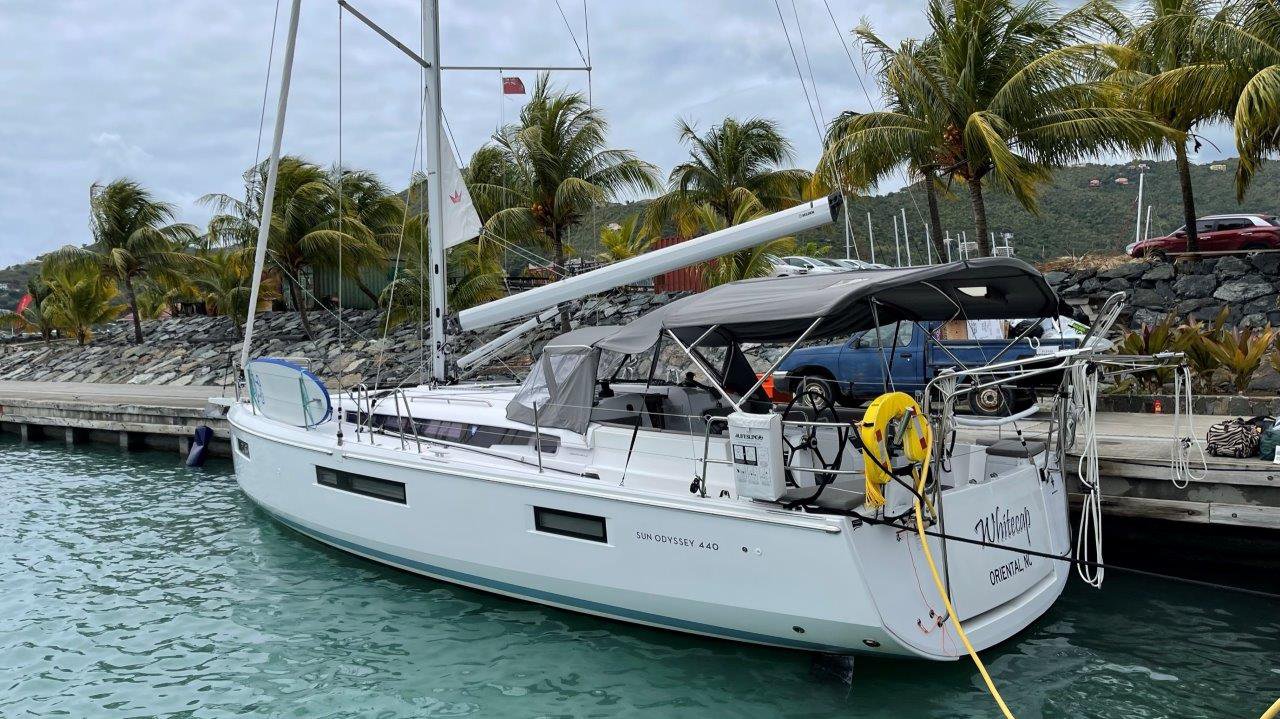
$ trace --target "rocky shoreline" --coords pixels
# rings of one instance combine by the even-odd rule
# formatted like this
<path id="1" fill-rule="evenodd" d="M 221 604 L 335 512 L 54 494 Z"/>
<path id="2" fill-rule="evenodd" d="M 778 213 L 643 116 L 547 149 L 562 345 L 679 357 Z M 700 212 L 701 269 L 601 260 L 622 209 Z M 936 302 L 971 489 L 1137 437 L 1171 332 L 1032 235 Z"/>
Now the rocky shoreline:
<path id="1" fill-rule="evenodd" d="M 69 340 L 58 340 L 47 346 L 38 340 L 0 345 L 0 380 L 122 383 L 185 386 L 227 386 L 233 383 L 233 368 L 241 347 L 227 317 L 186 316 L 144 322 L 145 342 L 134 346 L 128 321 L 118 321 L 98 329 L 91 344 L 83 348 Z M 1065 301 L 1093 314 L 1114 291 L 1128 292 L 1129 305 L 1121 321 L 1129 326 L 1155 323 L 1171 312 L 1183 319 L 1212 320 L 1224 306 L 1228 308 L 1228 326 L 1268 326 L 1268 312 L 1276 311 L 1280 288 L 1280 253 L 1260 253 L 1246 258 L 1231 256 L 1192 263 L 1133 261 L 1105 270 L 1089 268 L 1045 272 L 1045 277 Z M 383 336 L 381 314 L 375 310 L 349 310 L 342 312 L 342 332 L 334 312 L 318 310 L 313 313 L 314 339 L 305 338 L 297 312 L 268 312 L 259 316 L 252 355 L 303 358 L 321 378 L 345 387 L 363 383 L 393 384 L 417 380 L 422 347 L 417 323 L 405 322 Z M 626 322 L 685 293 L 626 292 L 575 303 L 571 316 L 573 325 Z M 533 332 L 532 342 L 503 361 L 514 369 L 530 361 L 529 350 L 558 333 L 558 322 L 549 322 Z M 457 356 L 498 336 L 506 328 L 499 327 L 457 335 L 450 350 Z M 496 370 L 509 374 L 500 362 Z"/>
<path id="2" fill-rule="evenodd" d="M 1044 276 L 1067 303 L 1096 309 L 1115 291 L 1127 292 L 1129 305 L 1123 318 L 1131 326 L 1158 322 L 1171 312 L 1181 319 L 1212 321 L 1225 305 L 1228 309 L 1227 326 L 1266 327 L 1269 323 L 1267 312 L 1277 310 L 1277 298 L 1280 294 L 1280 253 L 1257 253 L 1247 257 L 1231 256 L 1204 259 L 1194 263 L 1133 261 L 1105 271 L 1089 268 L 1046 272 Z"/>
<path id="3" fill-rule="evenodd" d="M 145 341 L 139 345 L 132 344 L 132 326 L 123 320 L 98 328 L 91 344 L 82 348 L 70 340 L 57 340 L 47 346 L 38 340 L 0 345 L 0 380 L 121 383 L 184 386 L 227 386 L 233 384 L 234 366 L 242 347 L 226 317 L 186 316 L 144 322 Z M 380 311 L 372 310 L 344 310 L 340 334 L 337 314 L 318 310 L 312 317 L 315 339 L 306 338 L 296 312 L 270 312 L 259 314 L 251 356 L 302 358 L 322 379 L 347 387 L 362 383 L 394 384 L 417 379 L 421 346 L 418 324 L 406 321 L 383 336 Z M 684 294 L 637 292 L 590 299 L 576 304 L 571 315 L 573 325 L 625 322 Z M 503 326 L 459 335 L 452 344 L 454 353 L 462 354 L 500 335 Z M 547 323 L 533 332 L 533 348 L 558 333 L 558 322 Z M 507 364 L 517 366 L 528 362 L 528 349 L 506 359 Z"/>

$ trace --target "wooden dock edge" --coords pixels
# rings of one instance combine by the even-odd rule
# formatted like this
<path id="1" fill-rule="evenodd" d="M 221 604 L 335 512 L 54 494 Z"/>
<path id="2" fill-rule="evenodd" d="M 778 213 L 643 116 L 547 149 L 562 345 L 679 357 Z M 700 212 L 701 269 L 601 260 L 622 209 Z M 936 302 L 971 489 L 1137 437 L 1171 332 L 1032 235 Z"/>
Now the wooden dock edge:
<path id="1" fill-rule="evenodd" d="M 1102 501 L 1104 516 L 1136 518 L 1272 529 L 1280 529 L 1280 508 L 1258 505 L 1248 505 L 1208 502 L 1104 495 Z M 1072 492 L 1069 496 L 1070 504 L 1073 509 L 1080 510 L 1085 494 Z"/>

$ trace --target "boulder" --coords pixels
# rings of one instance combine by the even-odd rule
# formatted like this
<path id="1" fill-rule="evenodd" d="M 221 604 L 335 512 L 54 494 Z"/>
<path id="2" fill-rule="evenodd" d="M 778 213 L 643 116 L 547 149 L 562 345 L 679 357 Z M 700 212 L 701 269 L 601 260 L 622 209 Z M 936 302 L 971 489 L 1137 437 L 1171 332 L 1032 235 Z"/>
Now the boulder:
<path id="1" fill-rule="evenodd" d="M 1103 289 L 1113 292 L 1126 291 L 1130 290 L 1131 284 L 1128 280 L 1121 278 L 1112 278 L 1102 285 Z"/>
<path id="2" fill-rule="evenodd" d="M 1047 283 L 1054 286 L 1062 285 L 1069 277 L 1068 273 L 1059 271 L 1052 271 L 1044 274 L 1044 277 Z"/>
<path id="3" fill-rule="evenodd" d="M 1153 325 L 1158 323 L 1164 319 L 1165 314 L 1148 309 L 1140 307 L 1134 310 L 1131 323 L 1131 326 L 1138 327 L 1145 325 Z"/>
<path id="4" fill-rule="evenodd" d="M 1154 289 L 1144 288 L 1140 288 L 1131 292 L 1129 296 L 1130 304 L 1140 307 L 1156 309 L 1167 308 L 1169 304 L 1168 299 L 1161 293 Z"/>
<path id="5" fill-rule="evenodd" d="M 1214 298 L 1231 303 L 1245 302 L 1274 292 L 1272 285 L 1265 283 L 1229 282 L 1220 286 L 1213 294 Z"/>
<path id="6" fill-rule="evenodd" d="M 1168 263 L 1159 263 L 1154 266 L 1142 274 L 1141 279 L 1148 281 L 1171 280 L 1176 275 L 1173 265 Z"/>
<path id="7" fill-rule="evenodd" d="M 1250 257 L 1251 264 L 1259 271 L 1264 274 L 1274 278 L 1280 270 L 1280 253 L 1257 253 Z"/>
<path id="8" fill-rule="evenodd" d="M 1213 273 L 1220 279 L 1233 279 L 1242 277 L 1254 270 L 1252 265 L 1244 259 L 1233 256 L 1227 256 L 1218 260 Z"/>
<path id="9" fill-rule="evenodd" d="M 1145 262 L 1130 262 L 1121 265 L 1115 268 L 1098 273 L 1098 277 L 1104 279 L 1129 278 L 1135 278 L 1141 276 L 1151 266 Z"/>
<path id="10" fill-rule="evenodd" d="M 1214 258 L 1195 260 L 1186 260 L 1185 265 L 1187 272 L 1193 274 L 1214 274 L 1218 260 Z"/>
<path id="11" fill-rule="evenodd" d="M 1209 297 L 1218 285 L 1216 278 L 1212 275 L 1192 274 L 1186 274 L 1178 277 L 1173 284 L 1173 289 L 1178 297 Z"/>
<path id="12" fill-rule="evenodd" d="M 1196 310 L 1206 307 L 1219 305 L 1218 301 L 1207 297 L 1202 298 L 1193 298 L 1182 300 L 1175 305 L 1174 310 L 1176 314 L 1185 316 Z"/>

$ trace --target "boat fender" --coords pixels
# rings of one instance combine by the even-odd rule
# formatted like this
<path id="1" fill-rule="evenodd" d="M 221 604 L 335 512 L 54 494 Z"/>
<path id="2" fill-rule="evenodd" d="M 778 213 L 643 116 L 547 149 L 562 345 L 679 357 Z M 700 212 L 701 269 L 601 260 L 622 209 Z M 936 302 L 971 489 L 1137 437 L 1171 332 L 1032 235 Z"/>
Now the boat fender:
<path id="1" fill-rule="evenodd" d="M 189 452 L 186 461 L 186 466 L 191 467 L 199 467 L 203 465 L 207 454 L 209 444 L 213 437 L 213 429 L 206 425 L 201 425 L 196 428 L 193 435 Z"/>
<path id="2" fill-rule="evenodd" d="M 874 507 L 884 506 L 885 502 L 882 487 L 893 478 L 886 468 L 892 471 L 891 462 L 892 448 L 900 446 L 904 457 L 912 463 L 925 462 L 931 441 L 930 426 L 917 402 L 908 394 L 901 392 L 890 392 L 881 395 L 871 403 L 858 426 L 864 463 L 866 505 Z M 890 446 L 891 427 L 896 426 L 897 431 Z"/>

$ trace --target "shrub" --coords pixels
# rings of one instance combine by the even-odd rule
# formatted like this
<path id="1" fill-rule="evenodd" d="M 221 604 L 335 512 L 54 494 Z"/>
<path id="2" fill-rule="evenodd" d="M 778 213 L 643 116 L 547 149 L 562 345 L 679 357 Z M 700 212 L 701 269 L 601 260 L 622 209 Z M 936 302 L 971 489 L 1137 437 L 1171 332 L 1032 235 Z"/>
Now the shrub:
<path id="1" fill-rule="evenodd" d="M 1267 352 L 1271 349 L 1275 334 L 1274 330 L 1266 329 L 1261 331 L 1246 327 L 1222 331 L 1216 339 L 1208 338 L 1204 340 L 1208 349 L 1221 364 L 1223 369 L 1229 373 L 1234 387 L 1239 393 L 1247 389 L 1254 374 L 1258 369 Z"/>

